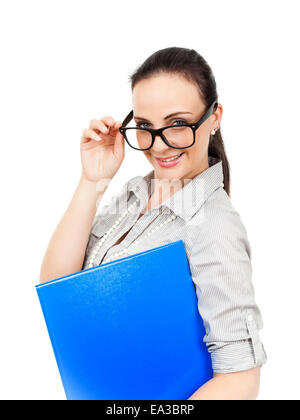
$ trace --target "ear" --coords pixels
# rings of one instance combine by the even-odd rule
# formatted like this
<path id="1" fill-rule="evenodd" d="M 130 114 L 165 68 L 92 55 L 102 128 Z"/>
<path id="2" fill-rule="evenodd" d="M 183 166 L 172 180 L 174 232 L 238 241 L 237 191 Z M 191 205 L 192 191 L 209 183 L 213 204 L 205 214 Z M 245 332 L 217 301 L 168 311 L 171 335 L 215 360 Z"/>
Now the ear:
<path id="1" fill-rule="evenodd" d="M 220 127 L 223 113 L 223 108 L 222 104 L 218 103 L 218 105 L 216 109 L 212 115 L 216 118 L 213 121 L 212 119 L 213 125 L 213 127 Z"/>

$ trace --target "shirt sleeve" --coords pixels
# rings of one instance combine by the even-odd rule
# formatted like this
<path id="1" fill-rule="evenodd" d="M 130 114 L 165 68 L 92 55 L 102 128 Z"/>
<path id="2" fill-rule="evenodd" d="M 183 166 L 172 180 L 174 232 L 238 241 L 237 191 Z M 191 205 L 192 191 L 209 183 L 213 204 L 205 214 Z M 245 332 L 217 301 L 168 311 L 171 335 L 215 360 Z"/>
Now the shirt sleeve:
<path id="1" fill-rule="evenodd" d="M 204 340 L 211 355 L 214 373 L 227 373 L 250 369 L 254 367 L 263 365 L 268 359 L 259 335 L 259 329 L 263 327 L 263 323 L 260 311 L 255 301 L 254 290 L 252 282 L 251 250 L 246 231 L 238 213 L 233 210 L 225 214 L 217 214 L 209 222 L 201 224 L 198 237 L 192 248 L 190 258 L 190 267 L 193 281 L 195 285 L 198 302 L 198 308 L 203 321 L 206 332 Z"/>

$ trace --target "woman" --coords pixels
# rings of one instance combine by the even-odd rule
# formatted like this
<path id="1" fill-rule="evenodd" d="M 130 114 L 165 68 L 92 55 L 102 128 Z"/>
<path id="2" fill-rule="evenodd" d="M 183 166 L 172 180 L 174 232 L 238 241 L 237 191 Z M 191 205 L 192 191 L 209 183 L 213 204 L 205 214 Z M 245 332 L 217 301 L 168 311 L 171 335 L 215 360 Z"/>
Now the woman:
<path id="1" fill-rule="evenodd" d="M 150 56 L 131 76 L 133 110 L 122 123 L 109 116 L 92 120 L 88 128 L 83 131 L 80 147 L 82 168 L 80 179 L 70 204 L 52 236 L 42 264 L 40 282 L 46 281 L 180 239 L 184 241 L 197 294 L 199 311 L 204 321 L 206 332 L 204 340 L 212 357 L 214 377 L 191 395 L 189 399 L 256 399 L 259 391 L 260 368 L 266 361 L 266 355 L 258 333 L 262 325 L 262 318 L 255 301 L 251 275 L 251 251 L 245 228 L 230 199 L 230 172 L 220 129 L 223 107 L 217 101 L 216 83 L 210 67 L 195 50 L 174 47 L 160 50 Z M 124 158 L 125 139 L 139 157 L 142 151 L 154 169 L 145 176 L 137 176 L 125 183 L 120 194 L 96 215 L 96 210 L 111 180 L 119 169 Z"/>

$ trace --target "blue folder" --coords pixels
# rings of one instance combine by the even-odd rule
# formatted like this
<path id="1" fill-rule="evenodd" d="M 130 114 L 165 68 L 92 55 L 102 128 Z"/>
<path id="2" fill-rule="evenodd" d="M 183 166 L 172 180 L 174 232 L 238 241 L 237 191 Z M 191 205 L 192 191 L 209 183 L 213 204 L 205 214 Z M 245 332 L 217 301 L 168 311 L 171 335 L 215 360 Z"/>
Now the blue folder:
<path id="1" fill-rule="evenodd" d="M 197 298 L 183 241 L 179 240 L 171 243 L 68 275 L 36 286 L 36 290 L 39 298 L 66 395 L 68 400 L 186 400 L 202 385 L 213 377 L 211 357 L 203 340 L 205 333 L 204 325 L 197 306 Z"/>

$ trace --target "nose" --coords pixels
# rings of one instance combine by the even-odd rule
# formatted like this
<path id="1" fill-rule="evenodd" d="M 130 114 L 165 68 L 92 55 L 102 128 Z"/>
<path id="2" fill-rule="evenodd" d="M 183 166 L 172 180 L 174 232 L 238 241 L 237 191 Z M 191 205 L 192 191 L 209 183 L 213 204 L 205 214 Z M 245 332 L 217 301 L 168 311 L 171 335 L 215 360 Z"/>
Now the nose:
<path id="1" fill-rule="evenodd" d="M 159 156 L 160 153 L 162 153 L 168 149 L 169 149 L 169 147 L 163 140 L 160 135 L 156 135 L 155 138 L 154 143 L 152 147 L 152 151 Z"/>

